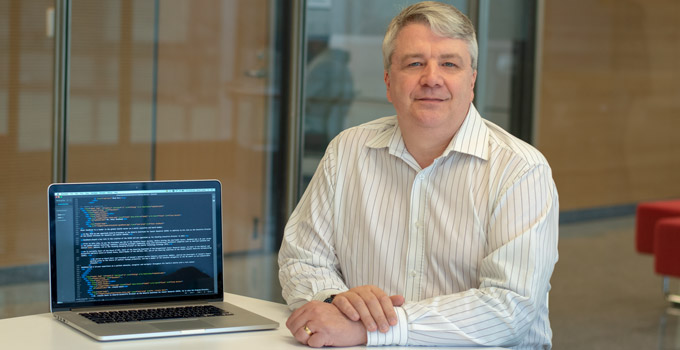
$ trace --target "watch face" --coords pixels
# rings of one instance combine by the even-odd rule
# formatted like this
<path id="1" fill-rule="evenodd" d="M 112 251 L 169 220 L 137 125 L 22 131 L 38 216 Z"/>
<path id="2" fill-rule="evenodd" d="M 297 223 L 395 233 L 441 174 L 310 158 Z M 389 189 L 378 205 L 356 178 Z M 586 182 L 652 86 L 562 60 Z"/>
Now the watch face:
<path id="1" fill-rule="evenodd" d="M 332 295 L 330 296 L 323 301 L 326 303 L 332 303 L 334 299 L 335 295 Z"/>

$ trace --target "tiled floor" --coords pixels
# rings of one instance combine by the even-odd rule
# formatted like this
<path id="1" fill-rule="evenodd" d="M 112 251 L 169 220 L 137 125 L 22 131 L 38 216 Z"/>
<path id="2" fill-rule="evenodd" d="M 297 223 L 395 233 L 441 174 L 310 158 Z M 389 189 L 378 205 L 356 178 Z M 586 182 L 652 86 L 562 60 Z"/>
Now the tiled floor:
<path id="1" fill-rule="evenodd" d="M 553 274 L 550 302 L 554 349 L 680 349 L 680 309 L 669 309 L 661 294 L 661 278 L 653 274 L 653 258 L 635 253 L 633 244 L 634 217 L 618 218 L 562 225 L 560 229 L 560 259 Z M 275 254 L 257 254 L 229 257 L 225 265 L 225 289 L 230 292 L 281 302 L 276 266 Z M 0 286 L 0 318 L 48 312 L 48 287 L 45 281 Z"/>
<path id="2" fill-rule="evenodd" d="M 638 254 L 634 247 L 634 217 L 619 218 L 564 225 L 560 227 L 560 258 L 552 278 L 552 289 L 550 297 L 550 315 L 553 331 L 553 341 L 556 349 L 680 349 L 680 343 L 674 339 L 678 334 L 678 316 L 665 314 L 667 305 L 662 294 L 662 279 L 653 273 L 653 260 L 651 256 Z"/>

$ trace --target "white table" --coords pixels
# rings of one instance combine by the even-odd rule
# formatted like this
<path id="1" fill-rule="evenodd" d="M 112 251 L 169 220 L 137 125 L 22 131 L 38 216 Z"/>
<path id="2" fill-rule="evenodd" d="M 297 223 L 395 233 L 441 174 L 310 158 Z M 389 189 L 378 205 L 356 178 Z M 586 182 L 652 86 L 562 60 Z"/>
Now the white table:
<path id="1" fill-rule="evenodd" d="M 150 339 L 107 342 L 98 342 L 74 329 L 56 320 L 48 313 L 0 320 L 0 349 L 85 349 L 128 350 L 132 349 L 147 350 L 159 349 L 163 350 L 184 349 L 192 349 L 205 350 L 218 349 L 249 350 L 310 349 L 295 340 L 284 325 L 290 313 L 285 305 L 227 293 L 224 300 L 279 322 L 280 326 L 275 330 L 188 336 Z M 377 350 L 400 349 L 404 347 L 378 347 Z M 352 347 L 343 349 L 365 349 L 365 347 Z M 427 349 L 421 347 L 411 349 Z M 440 347 L 432 349 L 445 349 Z"/>

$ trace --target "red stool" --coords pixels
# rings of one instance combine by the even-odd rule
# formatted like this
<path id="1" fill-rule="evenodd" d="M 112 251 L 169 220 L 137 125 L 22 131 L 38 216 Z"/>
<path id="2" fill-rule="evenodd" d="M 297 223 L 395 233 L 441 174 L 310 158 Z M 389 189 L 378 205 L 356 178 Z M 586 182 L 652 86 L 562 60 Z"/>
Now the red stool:
<path id="1" fill-rule="evenodd" d="M 664 293 L 669 301 L 680 306 L 680 296 L 675 294 L 670 294 L 668 277 L 680 278 L 680 216 L 677 217 L 663 218 L 656 223 L 654 233 L 654 252 L 655 272 L 664 276 Z"/>
<path id="2" fill-rule="evenodd" d="M 636 250 L 641 253 L 654 254 L 654 232 L 655 226 L 658 220 L 668 217 L 680 216 L 680 200 L 670 200 L 666 201 L 659 201 L 638 203 L 636 217 Z"/>

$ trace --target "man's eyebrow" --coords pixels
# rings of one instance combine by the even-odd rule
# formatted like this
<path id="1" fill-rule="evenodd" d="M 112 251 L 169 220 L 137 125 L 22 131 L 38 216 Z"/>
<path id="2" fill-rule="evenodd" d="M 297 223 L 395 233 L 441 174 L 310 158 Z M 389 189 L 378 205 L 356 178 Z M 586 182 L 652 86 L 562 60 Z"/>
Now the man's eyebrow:
<path id="1" fill-rule="evenodd" d="M 402 57 L 402 61 L 403 61 L 415 58 L 422 58 L 425 56 L 422 54 L 415 53 L 413 54 L 406 54 Z"/>
<path id="2" fill-rule="evenodd" d="M 460 54 L 454 53 L 447 53 L 449 54 L 444 54 L 438 57 L 441 59 L 458 59 L 462 60 L 463 58 Z"/>
<path id="3" fill-rule="evenodd" d="M 458 59 L 463 60 L 463 58 L 460 54 L 454 53 L 446 53 L 436 57 L 439 59 Z M 425 55 L 417 53 L 412 53 L 414 54 L 406 54 L 402 57 L 402 61 L 403 61 L 416 58 L 423 58 Z"/>

